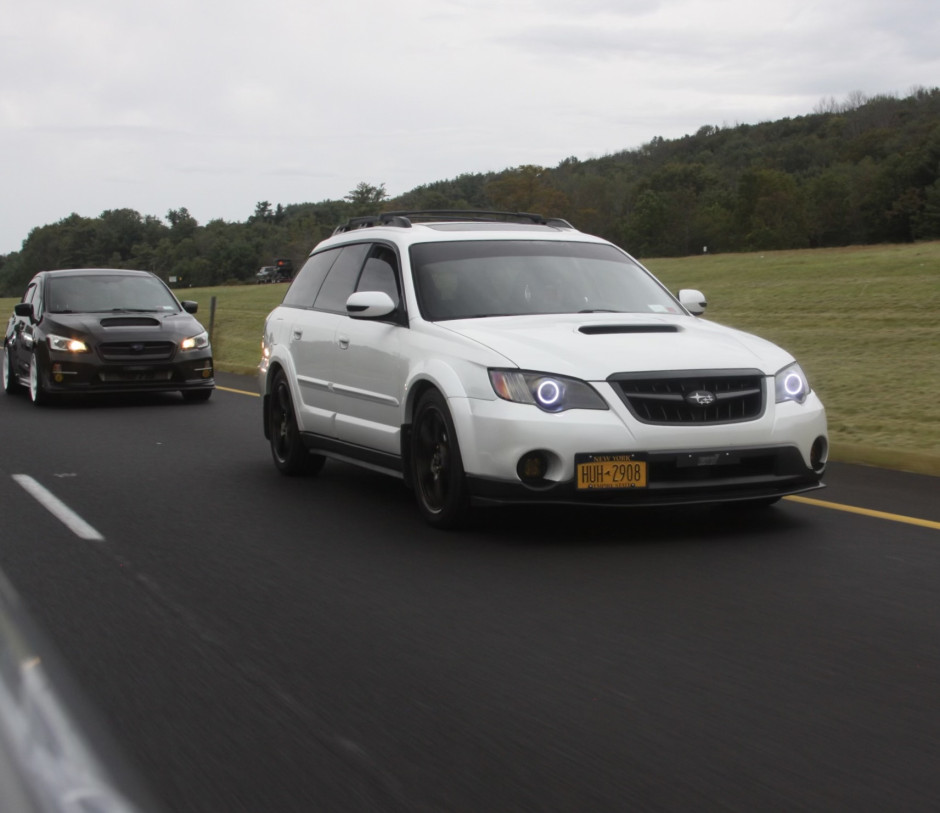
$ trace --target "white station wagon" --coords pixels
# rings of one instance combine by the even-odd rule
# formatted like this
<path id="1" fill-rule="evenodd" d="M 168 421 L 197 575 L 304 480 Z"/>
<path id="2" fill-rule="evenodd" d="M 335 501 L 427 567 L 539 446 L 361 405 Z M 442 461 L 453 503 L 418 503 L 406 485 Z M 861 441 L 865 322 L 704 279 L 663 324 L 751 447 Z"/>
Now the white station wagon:
<path id="1" fill-rule="evenodd" d="M 541 503 L 636 506 L 728 502 L 771 503 L 783 496 L 820 487 L 829 449 L 824 409 L 792 355 L 763 339 L 700 319 L 706 300 L 699 291 L 683 290 L 674 297 L 646 268 L 611 242 L 579 232 L 565 221 L 526 214 L 447 212 L 395 212 L 351 220 L 314 248 L 278 307 L 266 318 L 259 371 L 265 432 L 278 470 L 289 475 L 318 472 L 329 457 L 395 475 L 413 489 L 425 520 L 438 527 L 458 526 L 470 505 Z"/>

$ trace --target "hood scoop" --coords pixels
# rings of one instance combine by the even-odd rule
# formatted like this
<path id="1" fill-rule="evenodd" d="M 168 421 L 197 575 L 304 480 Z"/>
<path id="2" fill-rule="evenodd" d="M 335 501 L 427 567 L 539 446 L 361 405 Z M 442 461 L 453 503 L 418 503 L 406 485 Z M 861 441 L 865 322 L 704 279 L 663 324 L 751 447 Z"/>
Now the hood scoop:
<path id="1" fill-rule="evenodd" d="M 679 332 L 679 328 L 675 325 L 663 324 L 650 324 L 646 325 L 585 325 L 580 327 L 579 331 L 584 334 L 589 335 L 632 334 L 675 333 Z"/>
<path id="2" fill-rule="evenodd" d="M 102 318 L 100 322 L 102 327 L 149 327 L 160 326 L 161 322 L 156 318 L 145 316 L 117 316 Z"/>

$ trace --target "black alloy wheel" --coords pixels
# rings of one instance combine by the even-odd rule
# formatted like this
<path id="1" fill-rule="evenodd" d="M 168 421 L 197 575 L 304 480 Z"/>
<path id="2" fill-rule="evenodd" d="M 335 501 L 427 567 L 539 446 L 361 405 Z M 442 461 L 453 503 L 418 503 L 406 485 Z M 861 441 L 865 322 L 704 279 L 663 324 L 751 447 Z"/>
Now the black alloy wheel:
<path id="1" fill-rule="evenodd" d="M 413 482 L 419 507 L 427 522 L 437 528 L 457 528 L 466 517 L 469 504 L 469 496 L 454 424 L 443 396 L 438 390 L 429 390 L 420 398 L 413 421 L 411 458 Z"/>
<path id="2" fill-rule="evenodd" d="M 269 416 L 269 432 L 272 455 L 276 466 L 284 475 L 293 476 L 316 473 L 324 466 L 325 458 L 319 455 L 311 455 L 303 443 L 296 420 L 289 384 L 283 371 L 279 370 L 275 375 L 270 395 Z"/>

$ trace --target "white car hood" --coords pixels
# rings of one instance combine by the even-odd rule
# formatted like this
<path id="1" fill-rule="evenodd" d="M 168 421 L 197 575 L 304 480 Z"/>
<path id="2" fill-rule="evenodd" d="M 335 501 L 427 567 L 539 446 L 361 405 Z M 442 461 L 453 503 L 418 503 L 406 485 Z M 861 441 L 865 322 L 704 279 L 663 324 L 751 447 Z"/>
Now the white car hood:
<path id="1" fill-rule="evenodd" d="M 613 373 L 705 369 L 756 369 L 770 376 L 793 361 L 793 357 L 779 347 L 755 336 L 695 317 L 652 314 L 594 313 L 480 318 L 450 321 L 437 324 L 489 348 L 507 359 L 507 366 L 571 376 L 586 380 L 603 380 Z"/>

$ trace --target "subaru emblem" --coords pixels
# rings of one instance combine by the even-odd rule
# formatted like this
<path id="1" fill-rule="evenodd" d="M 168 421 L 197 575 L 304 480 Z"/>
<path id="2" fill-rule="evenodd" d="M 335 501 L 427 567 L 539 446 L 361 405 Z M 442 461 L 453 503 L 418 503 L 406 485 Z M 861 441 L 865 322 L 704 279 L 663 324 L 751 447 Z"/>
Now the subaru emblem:
<path id="1" fill-rule="evenodd" d="M 706 407 L 712 404 L 717 400 L 715 394 L 706 390 L 696 390 L 685 395 L 685 399 L 688 403 L 704 407 Z"/>

